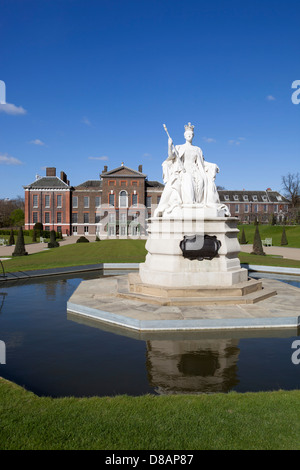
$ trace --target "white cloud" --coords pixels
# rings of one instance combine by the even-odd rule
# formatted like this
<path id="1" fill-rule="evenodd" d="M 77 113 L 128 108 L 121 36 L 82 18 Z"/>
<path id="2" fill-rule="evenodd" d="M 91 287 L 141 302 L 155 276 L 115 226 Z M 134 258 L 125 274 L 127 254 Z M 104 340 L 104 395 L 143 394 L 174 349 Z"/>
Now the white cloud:
<path id="1" fill-rule="evenodd" d="M 7 114 L 14 115 L 23 115 L 27 113 L 27 111 L 21 106 L 18 107 L 13 104 L 9 103 L 3 103 L 1 104 L 0 105 L 0 112 L 3 112 Z"/>
<path id="2" fill-rule="evenodd" d="M 13 157 L 8 155 L 9 154 L 0 154 L 0 164 L 13 165 L 22 165 L 22 162 L 16 158 Z"/>
<path id="3" fill-rule="evenodd" d="M 217 141 L 213 138 L 211 138 L 203 137 L 203 140 L 208 143 L 212 143 Z"/>
<path id="4" fill-rule="evenodd" d="M 151 159 L 152 157 L 152 155 L 148 153 L 144 153 L 142 156 L 142 158 L 147 158 Z"/>
<path id="5" fill-rule="evenodd" d="M 269 95 L 265 98 L 269 101 L 275 101 L 276 99 L 273 95 Z"/>
<path id="6" fill-rule="evenodd" d="M 28 143 L 40 146 L 44 146 L 46 144 L 39 139 L 36 139 L 31 141 Z"/>
<path id="7" fill-rule="evenodd" d="M 241 141 L 239 140 L 234 140 L 232 139 L 227 142 L 231 145 L 237 145 L 237 146 L 241 144 Z"/>
<path id="8" fill-rule="evenodd" d="M 90 121 L 87 117 L 83 117 L 81 121 L 83 123 L 87 125 L 87 126 L 91 126 L 92 125 Z"/>
<path id="9" fill-rule="evenodd" d="M 104 161 L 109 159 L 109 157 L 107 156 L 102 156 L 98 157 L 87 157 L 91 160 L 99 160 L 103 161 L 104 159 Z"/>

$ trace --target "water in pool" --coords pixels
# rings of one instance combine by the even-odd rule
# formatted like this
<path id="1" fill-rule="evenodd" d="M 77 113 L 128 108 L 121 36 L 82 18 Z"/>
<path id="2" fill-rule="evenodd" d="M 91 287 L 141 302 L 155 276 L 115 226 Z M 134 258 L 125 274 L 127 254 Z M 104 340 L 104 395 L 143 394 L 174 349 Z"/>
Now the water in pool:
<path id="1" fill-rule="evenodd" d="M 237 334 L 232 332 L 206 333 L 196 333 L 140 334 L 114 328 L 94 321 L 84 320 L 78 316 L 67 314 L 66 303 L 82 279 L 95 278 L 95 274 L 88 275 L 49 278 L 44 280 L 0 284 L 0 339 L 6 344 L 6 364 L 0 364 L 0 375 L 39 395 L 56 397 L 65 396 L 113 396 L 118 394 L 139 395 L 150 393 L 158 394 L 173 393 L 204 393 L 227 392 L 234 390 L 238 392 L 286 389 L 298 389 L 300 382 L 300 365 L 294 364 L 291 359 L 293 353 L 292 342 L 297 339 L 297 330 L 287 330 Z M 294 280 L 284 280 L 298 287 L 300 283 Z"/>

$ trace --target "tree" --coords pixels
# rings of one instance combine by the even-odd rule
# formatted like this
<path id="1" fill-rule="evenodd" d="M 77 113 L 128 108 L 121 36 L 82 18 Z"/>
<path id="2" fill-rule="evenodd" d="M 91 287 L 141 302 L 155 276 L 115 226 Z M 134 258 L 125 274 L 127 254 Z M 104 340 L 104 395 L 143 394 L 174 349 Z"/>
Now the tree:
<path id="1" fill-rule="evenodd" d="M 37 240 L 37 233 L 35 228 L 34 226 L 32 237 L 32 241 L 34 244 Z"/>
<path id="2" fill-rule="evenodd" d="M 11 216 L 12 213 L 17 209 L 21 209 L 23 213 L 23 218 L 24 216 L 24 199 L 19 196 L 15 199 L 0 199 L 0 227 L 8 227 L 12 225 Z M 17 217 L 17 221 L 20 222 L 20 220 L 18 216 Z M 16 213 L 19 214 L 21 213 Z"/>
<path id="3" fill-rule="evenodd" d="M 20 227 L 14 252 L 13 251 L 12 256 L 21 256 L 28 255 L 28 254 L 25 249 L 24 235 L 23 232 L 22 227 Z"/>
<path id="4" fill-rule="evenodd" d="M 288 245 L 288 242 L 286 234 L 285 227 L 283 227 L 282 235 L 281 240 L 281 246 Z"/>
<path id="5" fill-rule="evenodd" d="M 9 245 L 14 245 L 15 243 L 14 235 L 13 230 L 14 229 L 11 229 L 9 239 Z"/>
<path id="6" fill-rule="evenodd" d="M 253 250 L 251 254 L 261 255 L 265 255 L 263 248 L 259 231 L 258 224 L 256 226 L 254 238 L 253 245 Z"/>
<path id="7" fill-rule="evenodd" d="M 48 248 L 53 248 L 58 247 L 60 246 L 58 242 L 56 240 L 56 232 L 53 230 L 51 230 L 50 233 L 50 242 L 48 244 Z"/>
<path id="8" fill-rule="evenodd" d="M 282 176 L 282 184 L 285 196 L 291 201 L 292 207 L 293 208 L 300 204 L 300 177 L 299 173 L 295 173 L 293 174 L 289 173 L 286 176 Z"/>
<path id="9" fill-rule="evenodd" d="M 16 208 L 18 209 L 13 210 L 10 215 L 10 223 L 12 226 L 16 226 L 19 227 L 24 225 L 24 220 L 25 216 L 24 215 L 24 211 L 20 208 Z"/>
<path id="10" fill-rule="evenodd" d="M 244 227 L 243 227 L 241 236 L 240 240 L 240 244 L 247 244 L 247 240 L 246 239 Z"/>

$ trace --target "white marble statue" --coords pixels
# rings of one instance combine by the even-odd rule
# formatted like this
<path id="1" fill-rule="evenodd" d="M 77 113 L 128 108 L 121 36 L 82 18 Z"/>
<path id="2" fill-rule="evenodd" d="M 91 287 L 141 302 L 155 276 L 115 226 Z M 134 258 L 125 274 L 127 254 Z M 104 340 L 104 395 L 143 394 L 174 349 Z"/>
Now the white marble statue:
<path id="1" fill-rule="evenodd" d="M 220 206 L 223 211 L 224 215 L 230 215 L 227 206 L 221 205 L 215 183 L 215 178 L 220 169 L 216 164 L 205 162 L 202 151 L 199 147 L 192 145 L 194 134 L 194 126 L 189 123 L 185 127 L 185 131 L 184 136 L 186 141 L 185 144 L 174 146 L 171 138 L 168 133 L 166 126 L 164 127 L 168 135 L 168 158 L 162 163 L 165 187 L 159 204 L 154 213 L 155 217 L 167 216 L 174 213 L 175 209 L 178 211 L 183 205 L 194 205 L 205 208 Z"/>

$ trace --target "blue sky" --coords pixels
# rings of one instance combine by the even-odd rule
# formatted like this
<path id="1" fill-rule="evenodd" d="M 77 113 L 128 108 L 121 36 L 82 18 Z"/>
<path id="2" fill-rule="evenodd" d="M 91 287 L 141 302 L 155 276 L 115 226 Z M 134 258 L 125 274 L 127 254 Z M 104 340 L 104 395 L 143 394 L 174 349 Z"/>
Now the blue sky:
<path id="1" fill-rule="evenodd" d="M 123 164 L 136 169 L 141 164 L 149 179 L 162 181 L 161 165 L 167 153 L 167 137 L 162 126 L 166 124 L 175 144 L 183 143 L 184 125 L 190 122 L 195 126 L 194 144 L 201 147 L 207 161 L 217 163 L 221 169 L 216 183 L 229 189 L 281 190 L 281 176 L 299 171 L 300 141 L 300 106 L 292 103 L 292 82 L 300 79 L 300 0 L 220 0 L 212 1 L 192 0 L 188 2 L 178 0 L 0 0 L 0 79 L 6 83 L 6 106 L 0 105 L 0 198 L 24 195 L 23 186 L 35 180 L 35 174 L 44 175 L 46 166 L 55 166 L 58 173 L 65 170 L 72 185 L 98 178 L 105 164 L 110 170 Z"/>

